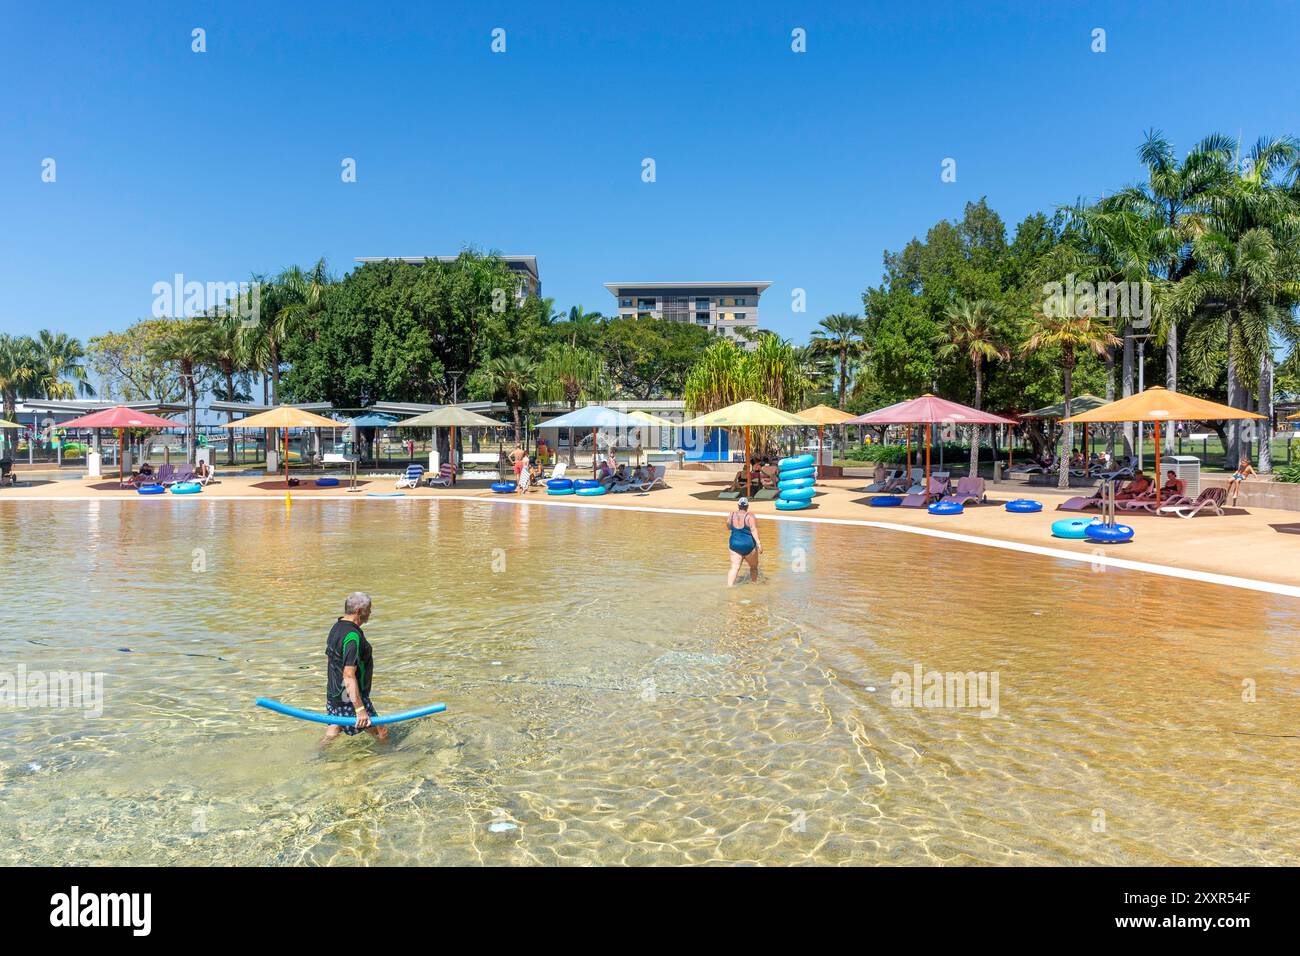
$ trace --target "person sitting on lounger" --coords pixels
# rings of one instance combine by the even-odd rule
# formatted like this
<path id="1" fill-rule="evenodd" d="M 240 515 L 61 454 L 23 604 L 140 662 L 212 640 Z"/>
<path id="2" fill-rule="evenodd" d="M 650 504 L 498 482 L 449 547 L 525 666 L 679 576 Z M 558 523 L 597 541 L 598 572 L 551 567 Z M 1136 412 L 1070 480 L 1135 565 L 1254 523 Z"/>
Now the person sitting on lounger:
<path id="1" fill-rule="evenodd" d="M 1161 489 L 1161 495 L 1166 498 L 1181 497 L 1185 494 L 1185 482 L 1178 477 L 1175 470 L 1171 469 L 1167 471 L 1166 481 Z"/>
<path id="2" fill-rule="evenodd" d="M 775 463 L 769 458 L 764 458 L 761 466 L 759 470 L 761 487 L 767 489 L 772 489 L 776 488 L 779 477 L 779 469 Z"/>
<path id="3" fill-rule="evenodd" d="M 727 489 L 729 492 L 742 491 L 746 488 L 746 481 L 749 470 L 747 466 L 742 466 L 735 475 L 731 484 Z"/>
<path id="4" fill-rule="evenodd" d="M 1236 470 L 1229 480 L 1227 491 L 1231 494 L 1233 506 L 1237 504 L 1238 495 L 1242 482 L 1248 478 L 1255 477 L 1256 473 L 1251 464 L 1249 458 L 1242 456 L 1239 460 Z"/>
<path id="5" fill-rule="evenodd" d="M 155 474 L 151 465 L 147 462 L 142 463 L 139 469 L 139 475 L 143 478 L 152 478 Z"/>
<path id="6" fill-rule="evenodd" d="M 212 472 L 210 467 L 207 462 L 203 460 L 199 460 L 195 466 L 193 472 L 193 479 L 202 482 L 204 482 L 212 476 Z"/>
<path id="7" fill-rule="evenodd" d="M 1152 484 L 1151 480 L 1140 469 L 1134 472 L 1133 478 L 1124 485 L 1116 495 L 1116 500 L 1129 500 L 1146 497 L 1151 494 Z"/>

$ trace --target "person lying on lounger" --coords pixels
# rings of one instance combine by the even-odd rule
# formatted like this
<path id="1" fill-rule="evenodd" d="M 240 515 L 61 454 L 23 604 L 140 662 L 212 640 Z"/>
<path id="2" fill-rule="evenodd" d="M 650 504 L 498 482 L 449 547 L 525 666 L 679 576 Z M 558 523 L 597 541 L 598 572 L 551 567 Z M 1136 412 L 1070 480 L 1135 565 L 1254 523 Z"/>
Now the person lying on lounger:
<path id="1" fill-rule="evenodd" d="M 1133 478 L 1124 485 L 1116 495 L 1116 500 L 1129 500 L 1142 497 L 1147 497 L 1152 492 L 1152 481 L 1139 469 L 1134 474 Z"/>

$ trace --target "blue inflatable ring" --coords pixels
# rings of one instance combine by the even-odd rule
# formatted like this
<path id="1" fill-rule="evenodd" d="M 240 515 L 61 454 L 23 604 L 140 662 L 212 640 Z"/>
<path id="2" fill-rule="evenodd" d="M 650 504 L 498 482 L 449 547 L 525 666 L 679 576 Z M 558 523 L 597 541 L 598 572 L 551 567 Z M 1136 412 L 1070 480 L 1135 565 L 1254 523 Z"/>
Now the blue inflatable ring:
<path id="1" fill-rule="evenodd" d="M 546 482 L 547 488 L 556 490 L 567 489 L 573 489 L 574 483 L 571 479 L 563 478 L 553 478 Z"/>
<path id="2" fill-rule="evenodd" d="M 782 470 L 800 468 L 815 465 L 815 459 L 813 455 L 808 454 L 781 459 L 778 463 L 778 468 Z"/>
<path id="3" fill-rule="evenodd" d="M 550 488 L 548 486 L 547 494 L 553 496 L 563 496 L 572 495 L 576 492 L 572 487 Z"/>
<path id="4" fill-rule="evenodd" d="M 939 515 L 951 515 L 963 513 L 964 507 L 962 503 L 953 501 L 939 501 L 929 505 L 928 510 L 930 514 Z"/>
<path id="5" fill-rule="evenodd" d="M 812 478 L 815 474 L 815 468 L 810 466 L 788 469 L 783 469 L 779 470 L 778 475 L 779 480 L 785 481 L 806 478 Z"/>
<path id="6" fill-rule="evenodd" d="M 576 489 L 585 489 L 597 487 L 603 487 L 600 481 L 596 479 L 581 478 L 572 482 L 572 486 Z"/>
<path id="7" fill-rule="evenodd" d="M 315 480 L 315 485 L 318 487 L 337 487 L 340 483 L 338 478 L 332 477 L 322 477 Z"/>
<path id="8" fill-rule="evenodd" d="M 512 493 L 517 491 L 517 483 L 512 481 L 498 481 L 492 483 L 490 487 L 492 492 L 500 494 Z"/>
<path id="9" fill-rule="evenodd" d="M 202 492 L 202 485 L 197 482 L 179 482 L 172 485 L 170 489 L 171 494 L 177 495 L 196 494 Z"/>
<path id="10" fill-rule="evenodd" d="M 798 478 L 778 481 L 778 489 L 783 491 L 788 490 L 812 487 L 814 484 L 814 478 Z"/>
<path id="11" fill-rule="evenodd" d="M 1056 537 L 1067 539 L 1084 539 L 1087 535 L 1087 530 L 1094 520 L 1089 518 L 1072 518 L 1055 521 L 1051 526 L 1051 534 Z"/>
<path id="12" fill-rule="evenodd" d="M 143 495 L 160 495 L 164 493 L 166 489 L 161 484 L 148 484 L 140 486 L 137 490 L 138 494 Z"/>
<path id="13" fill-rule="evenodd" d="M 885 495 L 872 497 L 868 502 L 871 507 L 889 507 L 901 505 L 903 499 L 899 496 Z"/>
<path id="14" fill-rule="evenodd" d="M 804 509 L 810 507 L 811 501 L 800 500 L 796 501 L 778 499 L 775 503 L 776 510 L 787 511 L 795 511 Z"/>
<path id="15" fill-rule="evenodd" d="M 804 488 L 787 489 L 779 491 L 778 498 L 782 500 L 793 501 L 807 501 L 813 499 L 816 490 L 812 487 L 806 487 Z"/>
<path id="16" fill-rule="evenodd" d="M 595 496 L 605 495 L 607 491 L 605 487 L 597 482 L 594 486 L 584 487 L 580 487 L 575 490 L 575 495 L 588 497 Z"/>
<path id="17" fill-rule="evenodd" d="M 1100 523 L 1087 526 L 1085 533 L 1088 539 L 1103 543 L 1121 543 L 1131 541 L 1134 535 L 1134 530 L 1127 525 L 1117 524 L 1112 527 L 1104 523 Z"/>
<path id="18" fill-rule="evenodd" d="M 1029 499 L 1016 499 L 1006 503 L 1004 507 L 1006 511 L 1016 513 L 1034 513 L 1041 512 L 1042 508 L 1041 502 Z"/>

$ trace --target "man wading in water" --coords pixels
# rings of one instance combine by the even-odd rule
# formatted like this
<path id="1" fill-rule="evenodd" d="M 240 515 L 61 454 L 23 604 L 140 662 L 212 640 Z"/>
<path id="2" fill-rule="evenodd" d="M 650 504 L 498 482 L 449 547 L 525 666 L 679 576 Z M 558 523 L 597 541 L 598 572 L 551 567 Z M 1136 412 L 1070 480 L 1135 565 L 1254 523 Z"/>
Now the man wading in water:
<path id="1" fill-rule="evenodd" d="M 329 724 L 325 740 L 332 740 L 341 732 L 351 736 L 365 730 L 381 741 L 387 741 L 388 727 L 371 725 L 371 718 L 378 716 L 370 700 L 373 665 L 372 648 L 361 628 L 370 619 L 372 608 L 371 598 L 365 592 L 352 592 L 345 600 L 345 614 L 335 622 L 327 639 L 327 689 L 326 712 L 333 717 L 357 717 L 355 726 Z"/>

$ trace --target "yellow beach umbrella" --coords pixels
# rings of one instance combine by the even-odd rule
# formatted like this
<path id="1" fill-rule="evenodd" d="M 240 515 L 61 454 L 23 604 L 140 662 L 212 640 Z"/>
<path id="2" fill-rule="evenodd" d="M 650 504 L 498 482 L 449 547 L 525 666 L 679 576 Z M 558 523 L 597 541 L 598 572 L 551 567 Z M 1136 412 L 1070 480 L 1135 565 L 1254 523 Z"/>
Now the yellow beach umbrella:
<path id="1" fill-rule="evenodd" d="M 220 427 L 234 429 L 259 428 L 282 429 L 283 433 L 284 462 L 286 483 L 286 506 L 289 501 L 288 429 L 318 427 L 339 428 L 341 423 L 305 410 L 288 405 L 281 405 L 267 411 L 221 425 Z"/>
<path id="2" fill-rule="evenodd" d="M 813 421 L 753 400 L 745 400 L 684 422 L 681 427 L 705 428 L 717 427 L 743 428 L 745 439 L 746 491 L 747 498 L 751 490 L 749 459 L 749 427 L 780 427 L 813 425 Z"/>
<path id="3" fill-rule="evenodd" d="M 1138 421 L 1155 423 L 1156 484 L 1156 505 L 1160 502 L 1160 469 L 1161 423 L 1166 421 L 1262 419 L 1266 416 L 1155 386 L 1136 394 L 1062 420 L 1062 423 L 1085 423 Z"/>
<path id="4" fill-rule="evenodd" d="M 799 417 L 815 422 L 818 426 L 818 440 L 817 473 L 819 478 L 822 459 L 823 434 L 825 425 L 839 425 L 856 416 L 848 412 L 822 404 L 797 412 Z"/>
<path id="5" fill-rule="evenodd" d="M 666 428 L 677 428 L 682 426 L 680 424 L 661 417 L 643 411 L 637 410 L 628 413 L 628 418 L 642 422 L 651 427 Z M 640 462 L 640 458 L 638 453 L 638 466 Z"/>
<path id="6" fill-rule="evenodd" d="M 11 422 L 6 420 L 0 419 L 0 429 L 22 428 L 23 426 L 17 423 Z"/>

